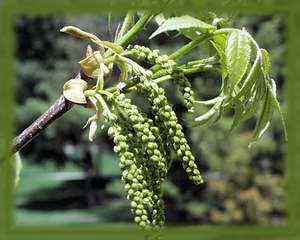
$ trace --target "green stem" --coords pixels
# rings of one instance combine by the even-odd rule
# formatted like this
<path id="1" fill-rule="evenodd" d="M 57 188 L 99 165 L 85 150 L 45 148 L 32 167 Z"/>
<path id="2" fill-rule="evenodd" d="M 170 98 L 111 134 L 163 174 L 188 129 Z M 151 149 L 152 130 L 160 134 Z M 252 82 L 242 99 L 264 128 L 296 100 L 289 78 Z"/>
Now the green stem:
<path id="1" fill-rule="evenodd" d="M 178 59 L 180 57 L 202 42 L 214 36 L 214 34 L 215 33 L 212 32 L 202 35 L 194 40 L 190 42 L 175 52 L 171 55 L 170 54 L 169 59 L 174 60 Z"/>
<path id="2" fill-rule="evenodd" d="M 128 114 L 126 114 L 126 113 L 122 107 L 120 106 L 115 102 L 113 102 L 114 107 L 118 109 L 117 114 L 118 112 L 119 111 L 125 118 L 127 121 L 129 118 Z M 118 118 L 121 119 L 123 118 Z"/>
<path id="3" fill-rule="evenodd" d="M 167 75 L 160 77 L 153 80 L 154 82 L 159 83 L 172 79 L 172 76 L 170 75 Z"/>
<path id="4" fill-rule="evenodd" d="M 184 74 L 188 74 L 205 71 L 210 71 L 214 72 L 218 74 L 221 74 L 221 70 L 220 69 L 215 67 L 220 65 L 220 61 L 216 61 L 215 57 L 210 57 L 210 58 L 194 61 L 189 62 L 178 67 L 183 70 Z M 153 79 L 155 79 L 163 77 L 169 74 L 168 71 L 169 70 L 163 69 L 162 70 L 158 70 L 154 75 L 153 73 Z M 210 62 L 209 64 L 205 64 L 205 62 Z"/>
<path id="5" fill-rule="evenodd" d="M 153 11 L 147 11 L 132 28 L 124 35 L 119 38 L 115 43 L 121 46 L 125 45 L 128 42 L 140 31 L 141 31 L 153 16 Z M 104 59 L 109 57 L 114 54 L 114 52 L 110 50 L 109 50 L 105 52 Z M 128 14 L 126 17 L 127 18 Z M 132 14 L 134 14 L 133 12 Z"/>
<path id="6" fill-rule="evenodd" d="M 201 43 L 214 36 L 215 35 L 224 34 L 228 33 L 227 28 L 225 31 L 214 33 L 216 32 L 210 32 L 202 35 L 196 39 L 190 42 L 169 56 L 169 59 L 174 60 L 178 59 L 180 57 Z M 131 30 L 119 40 L 118 39 L 117 44 L 122 45 L 126 43 L 142 29 L 152 16 L 152 12 L 147 12 Z M 221 75 L 221 69 L 217 68 L 212 64 L 206 65 L 202 64 L 196 68 L 191 68 L 191 64 L 192 66 L 197 61 L 180 66 L 183 68 L 188 65 L 189 69 L 183 69 L 185 74 L 190 74 L 205 71 L 209 71 L 214 72 Z M 154 73 L 154 77 L 158 83 L 171 79 L 171 76 L 164 70 L 158 71 L 162 68 L 160 65 L 156 65 L 149 69 Z M 135 90 L 134 86 L 139 83 L 139 79 L 135 79 L 128 82 L 126 86 L 122 91 L 126 92 L 126 90 L 132 91 L 136 91 Z M 112 87 L 105 90 L 109 92 L 113 92 L 117 90 L 116 87 Z M 203 59 L 201 62 L 211 61 L 216 59 L 212 58 Z M 126 56 L 127 55 L 124 51 L 121 55 Z M 196 63 L 200 64 L 200 61 Z"/>
<path id="7" fill-rule="evenodd" d="M 95 96 L 98 100 L 101 105 L 102 105 L 103 109 L 107 112 L 109 119 L 112 119 L 112 115 L 110 110 L 105 101 L 100 94 L 96 93 Z"/>
<path id="8" fill-rule="evenodd" d="M 203 64 L 195 68 L 183 69 L 183 73 L 186 74 L 191 74 L 201 72 L 213 72 L 220 75 L 222 74 L 221 70 L 213 65 L 213 64 Z M 171 79 L 173 78 L 168 74 L 167 70 L 162 70 L 153 75 L 153 78 L 156 83 L 160 83 Z M 140 82 L 141 81 L 137 78 L 135 78 L 127 83 L 127 85 L 121 90 L 125 93 L 137 91 L 140 88 L 136 87 Z M 105 89 L 106 92 L 110 92 L 111 93 L 117 91 L 117 90 L 116 86 Z"/>
<path id="9" fill-rule="evenodd" d="M 212 65 L 204 65 L 204 64 L 196 68 L 183 69 L 183 73 L 186 75 L 187 74 L 191 74 L 201 72 L 213 72 L 220 75 L 222 74 L 222 71 L 218 68 L 217 68 Z M 166 70 L 162 70 L 153 75 L 154 76 L 153 78 L 156 83 L 160 83 L 165 81 L 168 80 L 172 79 L 172 76 L 168 74 Z"/>
<path id="10" fill-rule="evenodd" d="M 195 47 L 202 42 L 214 36 L 214 34 L 215 33 L 212 32 L 202 35 L 196 39 L 183 46 L 183 47 L 178 50 L 171 55 L 169 57 L 170 60 L 175 60 L 177 59 Z M 150 70 L 154 73 L 155 73 L 160 70 L 161 66 L 159 65 L 154 65 Z"/>
<path id="11" fill-rule="evenodd" d="M 100 63 L 99 73 L 96 85 L 96 92 L 98 92 L 103 89 L 104 84 L 103 71 L 103 67 L 101 66 L 102 64 Z"/>
<path id="12" fill-rule="evenodd" d="M 125 87 L 124 87 L 122 91 L 125 92 L 126 92 L 127 89 L 134 87 L 139 83 L 140 83 L 140 80 L 137 78 L 136 78 L 128 82 L 127 83 Z M 116 91 L 117 91 L 117 87 L 115 86 L 113 87 L 112 87 L 105 89 L 105 91 L 112 93 Z M 130 92 L 132 92 L 131 90 Z"/>
<path id="13" fill-rule="evenodd" d="M 150 11 L 146 12 L 132 28 L 123 36 L 119 39 L 118 40 L 116 43 L 122 46 L 131 40 L 139 31 L 143 29 L 148 22 L 153 16 L 153 11 Z"/>
<path id="14" fill-rule="evenodd" d="M 134 17 L 135 12 L 131 10 L 130 9 L 127 13 L 122 25 L 122 26 L 119 33 L 118 34 L 116 42 L 118 42 L 125 34 L 128 30 L 131 22 Z"/>
<path id="15" fill-rule="evenodd" d="M 215 56 L 214 56 L 204 59 L 192 61 L 190 61 L 187 63 L 180 66 L 181 69 L 182 67 L 182 69 L 195 67 L 196 65 L 201 66 L 199 65 L 207 63 L 212 64 L 218 64 L 220 63 Z"/>
<path id="16" fill-rule="evenodd" d="M 115 62 L 117 58 L 116 55 L 114 55 L 103 59 L 102 62 L 106 65 L 108 65 L 110 63 L 114 63 Z"/>
<path id="17" fill-rule="evenodd" d="M 222 75 L 222 70 L 218 68 L 214 67 L 215 66 L 208 64 L 210 65 L 202 65 L 196 68 L 185 69 L 183 70 L 184 74 L 189 74 L 201 72 L 213 72 L 217 74 Z"/>

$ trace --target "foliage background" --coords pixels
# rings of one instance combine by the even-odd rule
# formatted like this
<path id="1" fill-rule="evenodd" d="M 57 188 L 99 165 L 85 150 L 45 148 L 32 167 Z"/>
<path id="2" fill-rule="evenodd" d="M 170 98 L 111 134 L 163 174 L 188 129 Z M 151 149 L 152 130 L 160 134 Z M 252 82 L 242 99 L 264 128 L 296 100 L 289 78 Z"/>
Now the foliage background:
<path id="1" fill-rule="evenodd" d="M 196 187 L 187 178 L 175 160 L 165 184 L 165 195 L 167 223 L 178 223 L 182 222 L 212 224 L 243 224 L 284 225 L 286 220 L 283 152 L 285 145 L 279 120 L 277 115 L 269 131 L 248 151 L 247 146 L 251 138 L 250 132 L 254 126 L 254 122 L 248 121 L 236 131 L 228 135 L 230 124 L 230 116 L 212 127 L 204 126 L 194 129 L 184 128 L 203 175 L 206 184 Z M 116 159 L 111 155 L 112 143 L 105 133 L 99 135 L 93 143 L 87 143 L 87 131 L 81 129 L 92 112 L 77 106 L 57 121 L 21 152 L 24 159 L 24 171 L 16 195 L 16 220 L 21 225 L 26 223 L 53 224 L 61 223 L 74 224 L 123 221 L 132 222 L 129 203 L 126 199 L 121 181 Z M 63 83 L 76 75 L 79 65 L 76 63 L 84 57 L 86 40 L 73 38 L 59 33 L 59 29 L 66 25 L 73 25 L 95 34 L 104 40 L 110 40 L 107 19 L 99 16 L 77 16 L 58 17 L 20 16 L 15 18 L 15 23 L 17 36 L 16 63 L 16 117 L 16 133 L 20 132 L 49 107 L 62 92 Z M 261 46 L 269 51 L 272 62 L 271 75 L 277 82 L 280 101 L 286 109 L 281 97 L 285 77 L 283 57 L 286 53 L 285 42 L 285 15 L 276 14 L 272 16 L 240 16 L 231 24 L 239 28 L 245 26 Z M 155 25 L 147 26 L 147 34 L 139 34 L 135 41 L 140 44 L 160 49 L 162 53 L 170 53 L 185 42 L 185 38 L 162 35 L 157 37 L 150 43 L 147 37 L 155 30 Z M 220 83 L 220 79 L 211 74 L 191 75 L 197 98 L 203 100 L 216 96 Z M 176 89 L 170 84 L 164 83 L 170 100 L 181 118 L 188 118 Z M 205 53 L 198 49 L 181 61 L 203 57 Z M 134 94 L 134 102 L 142 103 L 142 108 L 148 112 L 147 103 L 139 94 Z M 90 169 L 93 173 L 91 184 L 87 185 L 86 177 Z M 113 18 L 113 30 L 122 18 Z M 91 162 L 87 161 L 86 153 L 92 154 Z M 62 172 L 51 176 L 45 173 Z M 199 109 L 199 113 L 206 109 Z"/>

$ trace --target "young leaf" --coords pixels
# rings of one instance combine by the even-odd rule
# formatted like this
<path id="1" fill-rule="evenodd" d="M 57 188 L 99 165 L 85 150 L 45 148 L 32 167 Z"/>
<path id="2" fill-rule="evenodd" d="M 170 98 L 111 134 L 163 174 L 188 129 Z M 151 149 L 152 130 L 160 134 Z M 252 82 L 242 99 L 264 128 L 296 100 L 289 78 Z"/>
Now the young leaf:
<path id="1" fill-rule="evenodd" d="M 201 33 L 196 31 L 193 29 L 183 29 L 174 36 L 177 37 L 181 35 L 183 35 L 188 38 L 192 40 L 193 40 L 197 38 L 201 35 Z"/>
<path id="2" fill-rule="evenodd" d="M 202 31 L 211 30 L 216 30 L 216 27 L 212 25 L 206 23 L 193 17 L 186 15 L 185 16 L 177 17 L 170 18 L 163 22 L 162 25 L 148 38 L 150 39 L 156 36 L 161 33 L 174 30 L 178 30 L 185 29 L 194 28 L 198 29 Z"/>
<path id="3" fill-rule="evenodd" d="M 262 71 L 261 70 L 261 62 L 259 57 L 257 55 L 257 57 L 253 65 L 252 66 L 250 71 L 244 82 L 237 95 L 236 95 L 234 99 L 238 98 L 250 91 L 256 81 L 259 81 L 261 76 Z"/>
<path id="4" fill-rule="evenodd" d="M 159 26 L 163 24 L 164 21 L 165 23 L 166 19 L 164 15 L 164 13 L 161 13 L 155 16 L 155 20 Z"/>
<path id="5" fill-rule="evenodd" d="M 229 131 L 231 132 L 241 121 L 241 119 L 243 112 L 245 108 L 245 107 L 242 101 L 238 100 L 236 102 L 235 100 L 235 105 L 234 109 L 235 113 L 233 122 Z"/>
<path id="6" fill-rule="evenodd" d="M 270 66 L 271 66 L 270 59 L 268 53 L 265 49 L 261 49 L 262 57 L 262 68 L 263 66 L 265 76 L 267 76 L 269 74 Z"/>
<path id="7" fill-rule="evenodd" d="M 251 47 L 250 42 L 247 36 L 241 31 L 231 31 L 231 32 L 228 37 L 226 51 L 225 51 L 227 58 L 227 69 L 229 74 L 230 84 L 233 87 L 241 80 L 245 73 L 247 69 L 248 64 L 250 60 Z"/>
<path id="8" fill-rule="evenodd" d="M 226 55 L 224 51 L 219 45 L 212 41 L 211 42 L 211 43 L 215 48 L 218 52 L 220 56 L 221 60 L 222 74 L 222 78 L 225 79 L 228 75 L 227 68 Z"/>
<path id="9" fill-rule="evenodd" d="M 211 126 L 218 122 L 222 116 L 222 115 L 224 111 L 224 107 L 222 103 L 224 102 L 222 101 L 217 109 L 216 116 L 214 120 L 211 124 Z"/>
<path id="10" fill-rule="evenodd" d="M 223 34 L 219 34 L 215 36 L 214 35 L 213 39 L 215 43 L 219 45 L 224 52 L 225 52 L 225 51 L 227 44 L 227 35 Z"/>
<path id="11" fill-rule="evenodd" d="M 263 99 L 264 95 L 266 92 L 265 84 L 261 83 L 258 83 L 256 87 L 255 86 L 254 96 L 251 97 L 248 102 L 242 116 L 241 117 L 241 122 L 246 120 L 254 116 L 255 114 L 259 109 L 261 105 L 261 100 Z M 265 80 L 260 80 L 263 81 Z"/>
<path id="12" fill-rule="evenodd" d="M 272 87 L 271 85 L 268 81 L 268 88 L 272 88 L 270 96 L 273 101 L 278 112 L 284 129 L 285 137 L 286 141 L 288 138 L 287 131 L 283 115 L 281 110 L 280 105 L 276 98 L 276 85 L 274 80 L 272 79 L 271 78 Z"/>
<path id="13" fill-rule="evenodd" d="M 221 100 L 220 102 L 216 103 L 211 109 L 204 114 L 196 118 L 195 119 L 196 124 L 190 126 L 195 127 L 201 125 L 209 121 L 216 113 L 220 106 L 222 102 Z"/>
<path id="14" fill-rule="evenodd" d="M 276 81 L 275 83 L 274 79 L 270 79 L 270 87 L 274 96 L 275 99 L 276 97 L 277 94 L 276 93 Z"/>
<path id="15" fill-rule="evenodd" d="M 275 109 L 274 99 L 271 96 L 271 91 L 268 87 L 268 91 L 266 93 L 262 110 L 256 125 L 251 142 L 248 147 L 250 148 L 257 139 L 261 137 L 261 135 L 265 132 L 269 125 Z"/>
<path id="16" fill-rule="evenodd" d="M 195 119 L 196 124 L 192 125 L 189 126 L 194 127 L 195 127 L 203 124 L 207 122 L 213 117 L 217 110 L 216 108 L 212 107 L 209 111 Z"/>

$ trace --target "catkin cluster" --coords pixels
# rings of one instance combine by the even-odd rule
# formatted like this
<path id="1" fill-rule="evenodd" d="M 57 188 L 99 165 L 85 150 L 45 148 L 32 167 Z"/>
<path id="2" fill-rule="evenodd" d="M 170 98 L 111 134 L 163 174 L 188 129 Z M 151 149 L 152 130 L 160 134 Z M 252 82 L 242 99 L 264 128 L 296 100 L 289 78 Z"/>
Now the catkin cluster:
<path id="1" fill-rule="evenodd" d="M 141 76 L 141 81 L 143 84 L 143 91 L 147 98 L 150 103 L 152 111 L 155 117 L 155 122 L 159 129 L 160 130 L 161 136 L 164 140 L 165 149 L 167 149 L 167 151 L 174 150 L 182 162 L 183 167 L 188 174 L 190 179 L 194 181 L 196 185 L 203 182 L 202 178 L 195 162 L 195 158 L 192 153 L 182 130 L 183 130 L 182 126 L 178 122 L 177 117 L 171 106 L 168 102 L 165 93 L 164 89 L 158 86 L 158 84 L 144 76 Z"/>
<path id="2" fill-rule="evenodd" d="M 154 126 L 153 121 L 143 114 L 139 108 L 131 103 L 131 99 L 125 98 L 124 94 L 115 93 L 114 102 L 124 116 L 120 116 L 113 121 L 108 133 L 113 138 L 116 145 L 114 150 L 120 158 L 120 167 L 122 171 L 122 179 L 125 183 L 125 189 L 128 193 L 127 197 L 131 202 L 132 211 L 136 223 L 143 229 L 159 229 L 163 227 L 165 219 L 164 216 L 164 204 L 162 198 L 162 184 L 165 180 L 167 171 L 165 155 L 162 142 L 158 128 Z M 152 214 L 150 222 L 148 214 L 148 210 Z"/>
<path id="3" fill-rule="evenodd" d="M 188 79 L 184 74 L 183 70 L 178 67 L 174 60 L 169 59 L 168 55 L 165 54 L 161 55 L 159 54 L 159 50 L 153 50 L 153 51 L 146 47 L 137 45 L 133 46 L 131 44 L 128 48 L 134 56 L 135 56 L 140 60 L 144 61 L 151 64 L 155 64 L 159 65 L 163 69 L 167 70 L 167 72 L 171 75 L 174 80 L 174 83 L 179 86 L 179 89 L 184 98 L 185 104 L 189 112 L 192 113 L 194 112 L 194 93 L 192 89 L 191 84 Z"/>
<path id="4" fill-rule="evenodd" d="M 164 225 L 165 220 L 164 213 L 164 207 L 162 185 L 165 180 L 172 161 L 171 152 L 174 151 L 178 156 L 182 163 L 183 167 L 188 174 L 190 179 L 199 184 L 203 182 L 199 171 L 195 163 L 195 158 L 192 153 L 183 132 L 183 128 L 178 122 L 177 116 L 168 102 L 163 88 L 159 87 L 157 83 L 152 80 L 153 74 L 150 70 L 144 75 L 133 76 L 141 83 L 142 90 L 149 102 L 154 116 L 154 121 L 148 117 L 122 93 L 118 91 L 107 95 L 107 101 L 111 107 L 110 126 L 108 133 L 112 137 L 115 144 L 114 150 L 120 159 L 119 165 L 122 172 L 122 180 L 125 184 L 125 189 L 127 192 L 127 199 L 131 201 L 131 210 L 134 216 L 134 220 L 142 229 L 161 229 Z M 167 55 L 160 56 L 158 50 L 152 51 L 149 48 L 136 46 L 130 48 L 133 53 L 140 59 L 152 64 L 158 64 L 172 76 L 186 99 L 186 104 L 189 109 L 193 109 L 193 95 L 190 84 L 183 72 L 176 64 L 173 60 L 169 60 Z"/>

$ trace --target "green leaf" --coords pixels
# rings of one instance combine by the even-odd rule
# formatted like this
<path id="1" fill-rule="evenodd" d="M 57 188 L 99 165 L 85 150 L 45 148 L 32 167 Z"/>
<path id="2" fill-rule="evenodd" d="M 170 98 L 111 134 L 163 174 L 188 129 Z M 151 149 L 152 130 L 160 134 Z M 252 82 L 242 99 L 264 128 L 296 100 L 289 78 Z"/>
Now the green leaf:
<path id="1" fill-rule="evenodd" d="M 270 73 L 269 72 L 271 66 L 270 59 L 268 53 L 265 49 L 261 49 L 262 57 L 262 68 L 263 66 L 265 76 L 266 76 Z"/>
<path id="2" fill-rule="evenodd" d="M 280 105 L 276 98 L 276 85 L 274 80 L 272 78 L 271 80 L 272 86 L 268 81 L 268 88 L 271 88 L 271 95 L 270 93 L 271 98 L 273 101 L 278 112 L 284 129 L 285 137 L 286 141 L 288 138 L 288 136 L 286 127 L 283 115 L 281 110 Z"/>
<path id="3" fill-rule="evenodd" d="M 193 40 L 197 38 L 201 35 L 201 33 L 196 31 L 193 29 L 183 29 L 174 36 L 177 37 L 181 35 L 183 35 L 188 38 L 192 40 Z"/>
<path id="4" fill-rule="evenodd" d="M 219 45 L 224 52 L 225 52 L 227 44 L 227 35 L 223 34 L 219 34 L 215 36 L 214 35 L 213 39 L 215 43 Z"/>
<path id="5" fill-rule="evenodd" d="M 261 100 L 263 99 L 265 92 L 266 94 L 266 89 L 264 89 L 260 86 L 263 84 L 258 84 L 255 91 L 254 96 L 252 96 L 249 100 L 241 118 L 241 122 L 246 120 L 254 116 L 255 114 L 259 109 L 261 105 Z"/>
<path id="6" fill-rule="evenodd" d="M 155 20 L 159 26 L 163 24 L 163 22 L 167 21 L 166 20 L 166 16 L 165 18 L 164 13 L 161 13 L 155 16 Z"/>
<path id="7" fill-rule="evenodd" d="M 222 101 L 221 101 L 217 103 L 211 108 L 211 109 L 204 114 L 194 119 L 196 120 L 193 121 L 197 122 L 196 124 L 192 125 L 191 126 L 191 127 L 195 127 L 203 124 L 207 122 L 214 116 L 221 105 Z"/>
<path id="8" fill-rule="evenodd" d="M 229 81 L 231 86 L 233 87 L 241 80 L 245 73 L 247 69 L 248 64 L 250 60 L 251 47 L 250 42 L 247 36 L 241 31 L 231 31 L 231 32 L 228 37 L 226 51 L 225 51 L 227 58 L 227 68 L 229 75 Z"/>
<path id="9" fill-rule="evenodd" d="M 226 55 L 223 49 L 219 45 L 212 41 L 211 42 L 211 43 L 215 48 L 218 52 L 220 56 L 221 60 L 222 72 L 222 78 L 224 79 L 228 76 L 227 65 L 226 59 Z"/>
<path id="10" fill-rule="evenodd" d="M 276 81 L 275 83 L 274 79 L 270 79 L 270 83 L 268 84 L 270 84 L 269 88 L 271 89 L 274 96 L 276 99 Z"/>
<path id="11" fill-rule="evenodd" d="M 238 93 L 235 97 L 235 99 L 240 97 L 242 96 L 251 90 L 256 81 L 259 81 L 262 74 L 261 67 L 261 62 L 259 57 L 257 57 L 254 63 L 251 68 L 251 69 L 244 82 Z"/>
<path id="12" fill-rule="evenodd" d="M 216 117 L 212 123 L 211 122 L 211 126 L 218 122 L 222 116 L 222 115 L 224 111 L 224 107 L 222 103 L 224 102 L 222 100 L 219 105 L 216 112 Z"/>
<path id="13" fill-rule="evenodd" d="M 163 22 L 162 25 L 148 38 L 150 39 L 156 36 L 161 33 L 169 31 L 176 30 L 187 29 L 194 28 L 198 29 L 202 31 L 212 30 L 216 30 L 216 27 L 212 25 L 206 23 L 193 17 L 186 15 L 185 16 L 177 17 L 170 18 Z"/>
<path id="14" fill-rule="evenodd" d="M 268 91 L 266 93 L 262 110 L 261 111 L 260 115 L 255 128 L 251 142 L 248 147 L 250 148 L 258 138 L 260 138 L 263 133 L 265 132 L 269 125 L 275 109 L 274 98 L 271 97 L 272 94 L 270 89 L 268 87 Z"/>
<path id="15" fill-rule="evenodd" d="M 235 103 L 235 105 L 234 109 L 235 113 L 233 122 L 229 131 L 231 132 L 241 121 L 241 119 L 243 112 L 245 108 L 244 103 L 243 105 L 242 101 L 237 100 Z"/>

